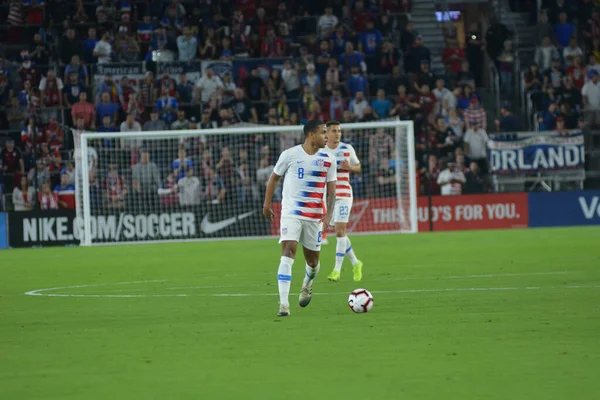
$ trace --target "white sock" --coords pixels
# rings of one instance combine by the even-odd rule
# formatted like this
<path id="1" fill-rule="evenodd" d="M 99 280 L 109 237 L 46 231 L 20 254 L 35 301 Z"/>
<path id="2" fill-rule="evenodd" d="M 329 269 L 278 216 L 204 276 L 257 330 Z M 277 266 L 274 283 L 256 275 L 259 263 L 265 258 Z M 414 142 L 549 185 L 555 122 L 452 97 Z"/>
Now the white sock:
<path id="1" fill-rule="evenodd" d="M 336 237 L 337 242 L 336 243 L 336 250 L 335 265 L 334 270 L 340 273 L 342 266 L 347 247 L 347 237 Z"/>
<path id="2" fill-rule="evenodd" d="M 289 296 L 291 283 L 292 267 L 294 262 L 293 258 L 282 256 L 280 260 L 280 264 L 278 270 L 278 286 L 280 298 L 280 305 L 289 306 Z"/>
<path id="3" fill-rule="evenodd" d="M 306 264 L 306 271 L 305 276 L 303 282 L 303 286 L 308 286 L 306 285 L 312 284 L 313 279 L 315 278 L 318 273 L 320 269 L 320 262 L 319 262 L 316 267 L 313 268 Z"/>
<path id="4" fill-rule="evenodd" d="M 350 260 L 353 266 L 357 264 L 358 262 L 358 260 L 352 248 L 352 246 L 349 238 L 347 236 L 345 237 L 346 241 L 346 245 L 347 247 L 345 252 L 348 257 Z"/>

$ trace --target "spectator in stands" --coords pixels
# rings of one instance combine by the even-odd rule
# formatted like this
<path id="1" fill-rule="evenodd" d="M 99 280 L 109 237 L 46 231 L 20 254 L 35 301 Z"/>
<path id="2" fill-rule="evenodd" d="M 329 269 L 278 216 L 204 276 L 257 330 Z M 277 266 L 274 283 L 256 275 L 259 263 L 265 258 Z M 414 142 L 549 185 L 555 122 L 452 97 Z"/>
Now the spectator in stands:
<path id="1" fill-rule="evenodd" d="M 112 162 L 108 164 L 108 169 L 104 183 L 104 190 L 106 198 L 106 203 L 108 208 L 123 208 L 125 205 L 125 201 L 127 193 L 127 189 L 125 184 L 118 171 L 116 163 Z"/>
<path id="2" fill-rule="evenodd" d="M 552 60 L 550 69 L 548 69 L 544 75 L 544 87 L 548 88 L 551 86 L 555 89 L 559 89 L 562 84 L 562 80 L 564 75 L 564 71 L 561 67 L 560 62 L 560 58 Z"/>
<path id="3" fill-rule="evenodd" d="M 595 70 L 591 70 L 588 74 L 589 81 L 585 83 L 582 89 L 582 93 L 585 119 L 587 127 L 600 125 L 600 74 Z"/>
<path id="4" fill-rule="evenodd" d="M 194 59 L 198 50 L 198 43 L 196 38 L 192 35 L 191 30 L 189 26 L 185 26 L 183 29 L 183 34 L 177 38 L 177 44 L 179 59 L 179 61 L 190 61 Z"/>
<path id="5" fill-rule="evenodd" d="M 194 168 L 187 168 L 185 172 L 185 176 L 180 179 L 177 183 L 177 187 L 179 198 L 179 204 L 182 206 L 188 206 L 199 205 L 205 196 L 203 195 L 200 180 L 194 174 Z"/>
<path id="6" fill-rule="evenodd" d="M 354 46 L 351 41 L 347 41 L 345 45 L 345 51 L 340 57 L 340 69 L 345 76 L 348 76 L 353 71 L 352 67 L 356 67 L 360 69 L 363 73 L 367 73 L 367 66 L 359 52 L 354 50 Z"/>
<path id="7" fill-rule="evenodd" d="M 365 30 L 361 31 L 359 35 L 358 46 L 358 51 L 363 54 L 367 57 L 371 57 L 376 55 L 379 50 L 381 44 L 383 40 L 381 32 L 375 28 L 374 20 L 370 19 L 366 22 Z"/>
<path id="8" fill-rule="evenodd" d="M 368 96 L 369 90 L 369 86 L 367 78 L 359 72 L 359 68 L 356 64 L 351 67 L 351 73 L 348 77 L 346 81 L 346 85 L 347 91 L 349 97 L 355 97 L 357 92 L 361 92 Z"/>
<path id="9" fill-rule="evenodd" d="M 281 57 L 285 55 L 286 50 L 284 41 L 276 35 L 273 27 L 269 27 L 267 30 L 266 36 L 263 37 L 261 44 L 261 52 L 260 50 L 261 57 L 274 58 Z"/>
<path id="10" fill-rule="evenodd" d="M 464 49 L 460 48 L 456 39 L 452 38 L 446 38 L 446 47 L 442 54 L 442 60 L 444 64 L 449 66 L 450 70 L 455 74 L 457 74 L 461 71 L 462 67 L 462 62 L 466 60 L 466 57 Z"/>
<path id="11" fill-rule="evenodd" d="M 421 67 L 422 61 L 426 61 L 429 65 L 431 62 L 431 53 L 429 49 L 423 45 L 423 35 L 417 35 L 415 39 L 414 45 L 408 54 L 405 55 L 405 69 L 407 73 L 411 74 L 415 74 L 419 73 Z"/>
<path id="12" fill-rule="evenodd" d="M 537 44 L 543 41 L 545 37 L 554 37 L 554 29 L 553 25 L 549 22 L 548 15 L 546 10 L 542 10 L 539 16 L 539 20 L 536 26 L 535 35 L 534 39 Z"/>
<path id="13" fill-rule="evenodd" d="M 495 61 L 501 51 L 502 51 L 503 43 L 510 38 L 514 34 L 494 16 L 492 16 L 489 27 L 486 33 L 486 48 L 491 59 Z"/>
<path id="14" fill-rule="evenodd" d="M 497 63 L 498 69 L 500 76 L 500 88 L 509 98 L 512 91 L 512 86 L 514 67 L 514 54 L 511 41 L 508 40 L 504 42 L 503 48 L 499 54 L 497 58 Z"/>
<path id="15" fill-rule="evenodd" d="M 445 81 L 442 77 L 438 77 L 435 81 L 435 88 L 432 92 L 436 99 L 436 106 L 434 110 L 435 114 L 441 114 L 447 117 L 449 109 L 457 107 L 457 99 L 453 92 L 445 87 Z"/>
<path id="16" fill-rule="evenodd" d="M 27 117 L 26 109 L 19 104 L 18 98 L 12 96 L 11 101 L 11 106 L 6 111 L 6 117 L 9 124 L 9 130 L 14 131 L 20 131 Z"/>
<path id="17" fill-rule="evenodd" d="M 167 89 L 170 97 L 176 97 L 177 84 L 174 78 L 171 77 L 167 71 L 164 71 L 161 78 L 156 83 L 156 96 L 162 94 L 163 89 Z"/>
<path id="18" fill-rule="evenodd" d="M 216 173 L 214 169 L 210 168 L 208 170 L 208 176 L 206 189 L 205 196 L 208 202 L 212 204 L 218 204 L 225 200 L 227 193 L 227 189 L 223 181 L 220 176 Z"/>
<path id="19" fill-rule="evenodd" d="M 178 152 L 178 158 L 174 160 L 171 164 L 171 169 L 177 182 L 184 177 L 188 169 L 195 168 L 192 160 L 186 156 L 186 152 L 184 148 L 180 148 Z"/>
<path id="20" fill-rule="evenodd" d="M 79 82 L 78 77 L 76 73 L 71 73 L 68 79 L 66 84 L 63 89 L 63 103 L 67 108 L 71 108 L 73 105 L 79 101 L 80 94 L 85 91 L 85 87 Z"/>
<path id="21" fill-rule="evenodd" d="M 510 111 L 510 105 L 505 103 L 502 107 L 500 112 L 501 118 L 495 120 L 495 124 L 497 132 L 515 132 L 519 131 L 519 121 L 517 117 Z"/>
<path id="22" fill-rule="evenodd" d="M 565 62 L 567 68 L 573 65 L 575 57 L 583 57 L 584 55 L 583 50 L 578 46 L 576 37 L 572 36 L 569 41 L 569 45 L 563 49 L 562 55 Z"/>
<path id="23" fill-rule="evenodd" d="M 377 185 L 375 188 L 372 188 L 369 190 L 374 191 L 373 196 L 382 197 L 388 197 L 392 196 L 396 192 L 395 188 L 396 178 L 396 174 L 393 167 L 391 166 L 390 159 L 386 157 L 378 159 L 376 165 L 380 166 L 376 172 L 375 181 Z"/>
<path id="24" fill-rule="evenodd" d="M 582 57 L 576 56 L 573 60 L 573 65 L 567 68 L 565 72 L 567 76 L 564 78 L 570 78 L 570 80 L 577 89 L 581 90 L 585 82 L 586 74 L 586 68 L 582 64 Z"/>
<path id="25" fill-rule="evenodd" d="M 150 106 L 154 107 L 156 103 L 157 99 L 157 86 L 154 78 L 154 74 L 150 71 L 145 73 L 145 77 L 143 81 L 140 85 L 139 96 L 140 94 L 140 99 L 145 106 Z"/>
<path id="26" fill-rule="evenodd" d="M 416 37 L 417 33 L 414 28 L 415 28 L 413 21 L 409 20 L 407 24 L 401 34 L 400 41 L 400 47 L 402 51 L 405 55 L 409 54 L 415 42 Z"/>
<path id="27" fill-rule="evenodd" d="M 290 60 L 285 60 L 283 69 L 282 73 L 282 77 L 285 93 L 288 99 L 293 100 L 299 99 L 300 95 L 300 82 L 298 72 L 292 65 Z"/>
<path id="28" fill-rule="evenodd" d="M 487 146 L 489 138 L 485 130 L 480 125 L 478 120 L 472 120 L 469 125 L 464 137 L 464 151 L 465 155 L 469 161 L 475 161 L 483 172 L 487 174 Z"/>
<path id="29" fill-rule="evenodd" d="M 181 110 L 177 110 L 177 120 L 172 123 L 170 127 L 171 130 L 181 130 L 188 129 L 189 127 L 189 122 L 187 118 L 186 117 L 185 111 Z"/>
<path id="30" fill-rule="evenodd" d="M 371 106 L 373 110 L 376 119 L 388 118 L 393 107 L 393 105 L 391 101 L 385 97 L 385 90 L 380 88 L 377 92 L 377 98 L 372 102 Z"/>
<path id="31" fill-rule="evenodd" d="M 187 105 L 192 104 L 193 100 L 194 85 L 187 77 L 185 73 L 179 74 L 179 80 L 176 86 L 176 97 L 179 103 L 183 105 Z"/>
<path id="32" fill-rule="evenodd" d="M 91 64 L 96 63 L 97 60 L 93 53 L 96 45 L 98 42 L 97 35 L 97 31 L 95 27 L 90 27 L 88 30 L 87 37 L 82 41 L 83 47 L 83 52 L 80 56 L 86 63 Z"/>
<path id="33" fill-rule="evenodd" d="M 34 34 L 33 42 L 30 48 L 30 56 L 32 60 L 35 64 L 39 66 L 43 69 L 48 68 L 50 60 L 52 53 L 50 46 L 43 40 L 42 36 L 39 32 Z"/>
<path id="34" fill-rule="evenodd" d="M 459 116 L 456 108 L 448 108 L 448 116 L 446 120 L 448 127 L 452 130 L 454 135 L 461 141 L 464 133 L 465 125 L 464 120 Z"/>
<path id="35" fill-rule="evenodd" d="M 120 132 L 138 132 L 142 131 L 142 127 L 141 127 L 140 123 L 135 120 L 135 115 L 134 113 L 130 113 L 126 115 L 126 120 L 120 124 Z"/>
<path id="36" fill-rule="evenodd" d="M 96 98 L 95 103 L 98 103 L 101 99 L 103 94 L 105 93 L 109 95 L 109 98 L 112 103 L 125 104 L 125 101 L 123 95 L 123 90 L 121 85 L 117 84 L 109 74 L 106 74 L 103 81 L 96 87 Z"/>
<path id="37" fill-rule="evenodd" d="M 56 76 L 55 70 L 48 70 L 47 75 L 41 79 L 39 86 L 40 91 L 42 95 L 42 106 L 49 107 L 55 107 L 57 106 L 62 107 L 63 103 L 62 95 L 62 91 L 64 87 L 62 80 Z"/>
<path id="38" fill-rule="evenodd" d="M 484 131 L 487 129 L 487 112 L 481 106 L 479 100 L 476 96 L 471 96 L 470 101 L 469 108 L 464 111 L 464 118 L 468 129 L 470 128 L 472 123 L 475 122 L 477 123 L 477 127 Z"/>
<path id="39" fill-rule="evenodd" d="M 560 58 L 560 54 L 557 48 L 552 44 L 550 36 L 545 36 L 542 40 L 541 45 L 536 48 L 534 59 L 536 64 L 538 65 L 543 72 L 545 72 L 551 68 L 552 61 Z"/>
<path id="40" fill-rule="evenodd" d="M 447 166 L 448 167 L 439 173 L 437 180 L 437 182 L 441 189 L 441 196 L 454 195 L 462 195 L 462 189 L 466 182 L 466 179 L 462 171 L 456 168 L 456 162 L 450 161 Z"/>
<path id="41" fill-rule="evenodd" d="M 155 163 L 150 161 L 148 151 L 142 148 L 140 160 L 138 164 L 133 165 L 132 170 L 132 192 L 133 196 L 132 200 L 134 205 L 138 205 L 151 206 L 157 203 L 157 192 L 161 185 L 161 181 L 159 169 Z"/>
<path id="42" fill-rule="evenodd" d="M 346 49 L 346 44 L 350 38 L 349 34 L 345 30 L 343 25 L 339 24 L 336 28 L 334 33 L 330 35 L 329 42 L 329 48 L 331 52 L 331 56 L 338 57 L 342 55 Z"/>
<path id="43" fill-rule="evenodd" d="M 485 180 L 483 175 L 479 167 L 478 163 L 473 161 L 469 165 L 469 171 L 465 174 L 466 182 L 464 189 L 464 194 L 477 194 L 484 193 L 485 185 Z"/>
<path id="44" fill-rule="evenodd" d="M 89 74 L 86 66 L 80 63 L 80 55 L 73 55 L 69 64 L 65 67 L 64 76 L 64 81 L 66 82 L 70 80 L 70 75 L 75 74 L 78 83 L 84 86 L 89 86 Z"/>
<path id="45" fill-rule="evenodd" d="M 320 77 L 316 73 L 316 68 L 314 64 L 308 64 L 306 67 L 306 74 L 302 78 L 302 85 L 309 86 L 311 90 L 316 97 L 321 97 L 321 81 Z"/>
<path id="46" fill-rule="evenodd" d="M 143 131 L 161 131 L 168 130 L 168 127 L 163 119 L 159 119 L 159 110 L 155 108 L 150 111 L 150 120 L 145 121 L 143 127 Z"/>
<path id="47" fill-rule="evenodd" d="M 261 102 L 265 100 L 266 96 L 266 86 L 263 79 L 260 77 L 259 72 L 257 68 L 253 68 L 250 75 L 244 79 L 243 84 L 244 89 L 247 97 L 250 101 L 257 102 Z M 233 94 L 235 95 L 235 91 Z"/>
<path id="48" fill-rule="evenodd" d="M 224 37 L 221 41 L 221 45 L 219 51 L 219 59 L 223 61 L 229 61 L 229 62 L 233 61 L 235 55 L 234 51 L 231 46 L 231 39 L 228 37 Z"/>
<path id="49" fill-rule="evenodd" d="M 20 185 L 16 186 L 12 192 L 12 200 L 14 207 L 14 211 L 30 211 L 34 209 L 36 197 L 35 188 L 29 185 L 29 182 L 26 176 L 21 176 L 20 181 Z"/>
<path id="50" fill-rule="evenodd" d="M 169 91 L 167 88 L 163 88 L 161 97 L 156 101 L 156 108 L 160 113 L 160 117 L 168 126 L 175 121 L 176 117 L 176 112 L 179 108 L 179 104 L 175 98 L 169 95 Z"/>
<path id="51" fill-rule="evenodd" d="M 75 171 L 73 163 L 71 161 L 67 161 L 65 162 L 65 166 L 60 172 L 61 176 L 63 175 L 67 175 L 67 179 L 68 183 L 75 185 Z"/>
<path id="52" fill-rule="evenodd" d="M 368 147 L 369 151 L 368 156 L 369 164 L 373 166 L 379 165 L 379 160 L 385 158 L 389 159 L 393 155 L 394 149 L 394 141 L 392 137 L 382 128 L 377 128 L 375 135 L 371 135 L 369 138 L 369 143 Z M 375 173 L 377 171 L 371 171 Z"/>
<path id="53" fill-rule="evenodd" d="M 223 84 L 221 80 L 218 76 L 213 73 L 212 68 L 208 68 L 205 70 L 205 74 L 200 80 L 196 81 L 194 95 L 194 102 L 201 101 L 201 104 L 205 104 L 209 102 L 211 95 L 216 92 L 219 88 L 223 88 Z"/>
<path id="54" fill-rule="evenodd" d="M 41 210 L 45 211 L 46 210 L 59 210 L 58 195 L 56 192 L 52 192 L 50 188 L 50 182 L 46 182 L 42 184 L 41 189 L 38 195 L 38 200 Z"/>
<path id="55" fill-rule="evenodd" d="M 119 108 L 118 105 L 112 102 L 109 93 L 105 92 L 101 94 L 101 102 L 96 108 L 96 114 L 99 124 L 105 116 L 109 116 L 111 119 L 111 124 L 115 125 L 117 121 Z"/>
<path id="56" fill-rule="evenodd" d="M 541 112 L 538 117 L 539 131 L 545 131 L 552 130 L 555 128 L 556 120 L 559 114 L 558 101 L 556 101 L 549 104 L 547 109 Z"/>
<path id="57" fill-rule="evenodd" d="M 420 93 L 423 85 L 427 85 L 429 88 L 437 86 L 436 85 L 437 76 L 430 70 L 430 66 L 428 60 L 422 60 L 420 64 L 420 69 L 418 73 L 414 76 L 413 83 L 413 88 L 415 93 Z"/>
<path id="58" fill-rule="evenodd" d="M 578 112 L 581 110 L 583 105 L 581 93 L 581 87 L 576 87 L 573 83 L 573 79 L 569 76 L 564 77 L 564 85 L 561 96 L 563 101 L 568 104 L 570 108 Z"/>
<path id="59" fill-rule="evenodd" d="M 59 58 L 63 65 L 68 65 L 71 61 L 74 55 L 80 56 L 84 54 L 84 51 L 82 41 L 76 37 L 74 28 L 68 28 L 64 36 L 60 39 L 59 46 Z"/>
<path id="60" fill-rule="evenodd" d="M 481 86 L 482 78 L 482 72 L 484 69 L 484 49 L 485 45 L 478 23 L 472 23 L 466 38 L 466 59 L 468 62 L 469 69 L 476 81 L 476 86 Z"/>
<path id="61" fill-rule="evenodd" d="M 16 183 L 20 181 L 20 176 L 24 175 L 25 171 L 24 167 L 24 163 L 21 152 L 14 144 L 14 140 L 10 139 L 5 142 L 5 147 L 0 152 L 0 166 L 4 175 L 4 186 L 9 192 L 14 187 Z"/>
<path id="62" fill-rule="evenodd" d="M 22 63 L 18 70 L 18 72 L 20 79 L 23 84 L 28 81 L 29 81 L 32 87 L 37 87 L 40 81 L 40 73 L 36 65 L 32 62 L 30 57 L 28 53 L 25 53 L 22 57 Z"/>
<path id="63" fill-rule="evenodd" d="M 370 106 L 367 100 L 366 100 L 363 92 L 358 90 L 355 94 L 354 98 L 350 101 L 349 105 L 349 109 L 357 119 L 363 119 L 365 109 Z"/>
<path id="64" fill-rule="evenodd" d="M 407 88 L 403 83 L 397 87 L 397 94 L 395 97 L 395 104 L 391 111 L 390 110 L 390 115 L 397 116 L 402 120 L 410 119 L 413 111 L 419 109 L 420 105 L 414 102 L 413 96 L 407 93 Z"/>
<path id="65" fill-rule="evenodd" d="M 235 99 L 232 105 L 232 109 L 234 113 L 236 118 L 240 120 L 240 122 L 247 122 L 258 123 L 258 117 L 257 110 L 245 96 L 244 91 L 240 89 L 236 89 L 234 93 Z"/>
<path id="66" fill-rule="evenodd" d="M 105 64 L 111 62 L 111 56 L 113 51 L 111 43 L 111 34 L 108 30 L 103 33 L 101 39 L 96 44 L 93 51 L 93 56 L 98 58 L 98 64 Z"/>
<path id="67" fill-rule="evenodd" d="M 419 105 L 417 119 L 426 120 L 435 108 L 436 104 L 436 98 L 430 90 L 429 84 L 423 84 L 421 87 L 419 92 L 416 96 L 415 103 Z"/>
<path id="68" fill-rule="evenodd" d="M 456 81 L 458 85 L 464 86 L 468 86 L 472 89 L 476 88 L 475 76 L 471 69 L 470 65 L 468 61 L 464 61 L 462 64 L 462 68 L 460 72 L 456 76 Z"/>
<path id="69" fill-rule="evenodd" d="M 564 11 L 559 14 L 559 19 L 558 23 L 554 27 L 554 31 L 558 45 L 562 48 L 564 48 L 568 46 L 572 36 L 575 34 L 575 29 L 573 25 L 568 22 L 567 15 Z"/>
<path id="70" fill-rule="evenodd" d="M 62 209 L 75 209 L 75 187 L 73 183 L 69 183 L 69 178 L 67 174 L 62 174 L 60 179 L 60 184 L 54 188 L 54 192 L 57 196 L 59 208 Z"/>
<path id="71" fill-rule="evenodd" d="M 94 129 L 96 125 L 95 110 L 92 104 L 87 101 L 87 92 L 83 91 L 79 93 L 79 101 L 72 106 L 71 113 L 72 118 L 75 122 L 75 120 L 80 117 L 84 119 L 85 128 L 90 129 Z"/>
<path id="72" fill-rule="evenodd" d="M 378 74 L 385 75 L 391 75 L 395 67 L 399 66 L 400 62 L 400 55 L 397 48 L 395 48 L 393 42 L 385 40 L 382 44 L 380 48 L 377 67 L 374 72 Z"/>
<path id="73" fill-rule="evenodd" d="M 524 84 L 526 92 L 538 91 L 542 90 L 543 86 L 543 78 L 539 71 L 538 64 L 534 62 L 529 68 L 526 72 L 524 76 Z"/>
<path id="74" fill-rule="evenodd" d="M 320 17 L 317 23 L 317 33 L 320 39 L 326 39 L 330 37 L 333 33 L 334 29 L 338 24 L 338 19 L 333 13 L 333 8 L 330 6 L 326 6 L 324 15 Z"/>
<path id="75" fill-rule="evenodd" d="M 116 36 L 114 43 L 114 51 L 115 59 L 122 62 L 137 62 L 140 58 L 140 47 L 135 37 L 128 27 L 121 25 Z"/>

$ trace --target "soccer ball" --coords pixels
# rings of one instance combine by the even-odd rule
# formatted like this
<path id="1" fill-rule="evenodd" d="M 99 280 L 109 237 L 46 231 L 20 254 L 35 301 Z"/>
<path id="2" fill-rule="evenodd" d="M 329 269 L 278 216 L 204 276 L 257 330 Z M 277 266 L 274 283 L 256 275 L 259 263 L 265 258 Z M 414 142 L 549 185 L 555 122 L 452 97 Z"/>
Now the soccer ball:
<path id="1" fill-rule="evenodd" d="M 366 289 L 359 288 L 351 292 L 348 299 L 348 304 L 351 310 L 356 313 L 365 313 L 371 310 L 373 306 L 374 302 L 372 294 Z"/>

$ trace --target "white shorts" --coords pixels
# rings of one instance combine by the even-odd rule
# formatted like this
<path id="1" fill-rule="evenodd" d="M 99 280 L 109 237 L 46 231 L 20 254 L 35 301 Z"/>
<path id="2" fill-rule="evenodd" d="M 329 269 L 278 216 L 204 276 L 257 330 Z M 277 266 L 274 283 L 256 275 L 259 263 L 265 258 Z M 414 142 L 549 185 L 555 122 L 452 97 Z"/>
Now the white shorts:
<path id="1" fill-rule="evenodd" d="M 295 241 L 301 244 L 310 251 L 321 251 L 322 233 L 322 222 L 316 221 L 311 221 L 293 218 L 287 218 L 281 218 L 280 229 L 280 238 L 279 243 L 286 241 Z"/>
<path id="2" fill-rule="evenodd" d="M 353 201 L 352 198 L 337 198 L 335 204 L 333 217 L 330 225 L 334 225 L 337 222 L 344 223 L 348 223 Z"/>

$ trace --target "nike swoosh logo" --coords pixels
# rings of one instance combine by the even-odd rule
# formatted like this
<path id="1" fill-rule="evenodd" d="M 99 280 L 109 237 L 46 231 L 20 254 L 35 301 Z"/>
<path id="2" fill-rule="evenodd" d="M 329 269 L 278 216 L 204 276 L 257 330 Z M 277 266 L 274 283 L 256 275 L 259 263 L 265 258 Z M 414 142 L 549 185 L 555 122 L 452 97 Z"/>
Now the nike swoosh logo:
<path id="1" fill-rule="evenodd" d="M 303 163 L 303 161 L 297 161 L 297 164 L 299 164 Z"/>
<path id="2" fill-rule="evenodd" d="M 233 224 L 240 220 L 247 218 L 257 212 L 255 211 L 252 211 L 236 216 L 217 222 L 209 222 L 209 214 L 205 215 L 201 223 L 200 227 L 202 232 L 206 234 L 211 234 L 221 230 Z"/>

